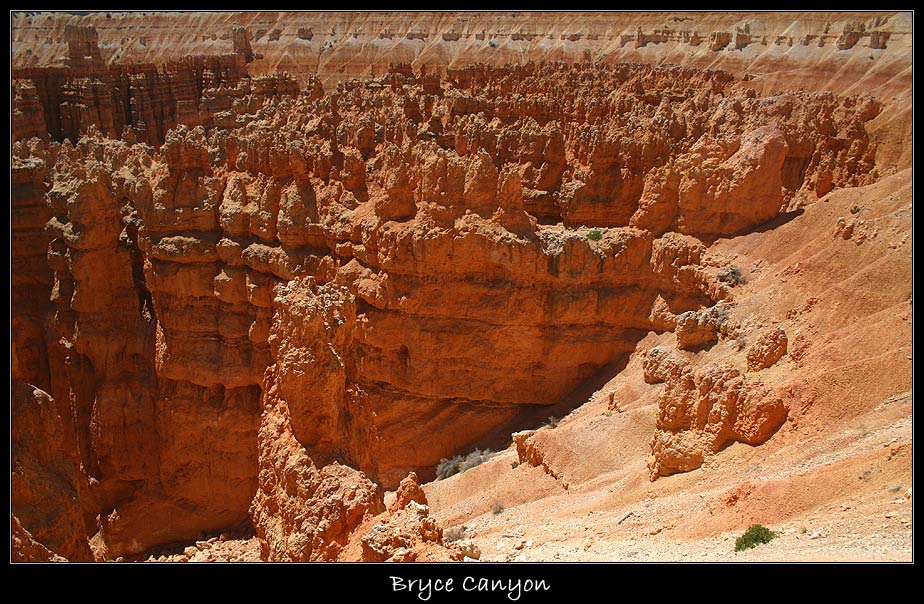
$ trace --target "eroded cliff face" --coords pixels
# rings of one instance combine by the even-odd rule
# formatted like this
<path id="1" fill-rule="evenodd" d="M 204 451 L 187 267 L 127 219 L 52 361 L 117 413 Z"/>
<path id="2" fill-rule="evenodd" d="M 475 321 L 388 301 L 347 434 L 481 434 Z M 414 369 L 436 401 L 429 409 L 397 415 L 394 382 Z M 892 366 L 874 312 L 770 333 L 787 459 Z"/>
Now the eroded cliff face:
<path id="1" fill-rule="evenodd" d="M 892 69 L 906 58 L 895 54 L 911 50 L 913 26 L 910 12 L 662 12 L 476 11 L 404 12 L 258 12 L 160 13 L 102 12 L 84 15 L 13 13 L 11 30 L 14 44 L 24 49 L 13 56 L 14 68 L 64 64 L 69 56 L 67 28 L 94 26 L 102 57 L 115 62 L 162 63 L 188 56 L 234 51 L 253 58 L 248 68 L 252 74 L 290 73 L 303 84 L 308 76 L 320 77 L 327 88 L 352 77 L 376 76 L 386 73 L 392 63 L 404 62 L 433 70 L 478 63 L 500 66 L 520 63 L 529 58 L 573 62 L 588 58 L 609 63 L 629 61 L 711 67 L 756 74 L 760 85 L 779 90 L 865 90 L 884 85 L 884 99 L 911 84 L 911 72 L 898 73 Z"/>
<path id="2" fill-rule="evenodd" d="M 67 138 L 74 142 L 92 126 L 111 139 L 124 136 L 159 146 L 163 143 L 167 132 L 178 124 L 211 126 L 214 119 L 220 120 L 232 104 L 248 97 L 245 102 L 258 105 L 267 97 L 298 93 L 298 84 L 284 73 L 250 80 L 245 64 L 253 59 L 245 29 L 235 28 L 236 38 L 232 47 L 221 53 L 181 55 L 160 64 L 149 62 L 106 63 L 102 57 L 96 28 L 91 26 L 66 25 L 62 39 L 68 45 L 64 65 L 15 68 L 12 74 L 14 124 L 13 141 L 42 135 L 60 141 Z"/>
<path id="3" fill-rule="evenodd" d="M 51 103 L 41 84 L 18 83 L 14 112 L 14 242 L 14 364 L 24 406 L 56 406 L 59 427 L 47 425 L 72 490 L 70 529 L 79 545 L 45 537 L 41 522 L 16 511 L 30 497 L 14 489 L 14 514 L 43 546 L 74 560 L 89 554 L 111 559 L 252 521 L 266 560 L 407 559 L 413 542 L 427 543 L 433 557 L 454 557 L 420 501 L 387 513 L 382 493 L 413 472 L 428 480 L 440 459 L 486 442 L 502 441 L 516 421 L 562 399 L 600 372 L 621 363 L 648 332 L 675 331 L 689 347 L 706 346 L 725 336 L 720 301 L 730 299 L 729 284 L 702 263 L 705 246 L 717 237 L 747 232 L 832 190 L 876 181 L 875 147 L 865 126 L 881 109 L 871 97 L 796 92 L 766 97 L 727 72 L 635 64 L 599 65 L 588 63 L 452 68 L 444 78 L 398 65 L 382 78 L 347 82 L 326 93 L 314 79 L 296 95 L 285 79 L 250 79 L 228 71 L 221 87 L 205 85 L 209 72 L 135 74 L 86 85 L 68 75 L 67 101 Z M 786 417 L 785 400 L 755 401 L 738 375 L 707 375 L 679 369 L 658 379 L 669 380 L 652 450 L 651 478 L 690 469 L 733 439 L 757 445 L 770 437 Z M 182 108 L 192 86 L 195 116 L 121 117 L 101 99 L 128 77 L 133 107 L 164 107 L 158 82 L 170 82 L 171 102 Z M 49 74 L 22 74 L 35 83 Z"/>

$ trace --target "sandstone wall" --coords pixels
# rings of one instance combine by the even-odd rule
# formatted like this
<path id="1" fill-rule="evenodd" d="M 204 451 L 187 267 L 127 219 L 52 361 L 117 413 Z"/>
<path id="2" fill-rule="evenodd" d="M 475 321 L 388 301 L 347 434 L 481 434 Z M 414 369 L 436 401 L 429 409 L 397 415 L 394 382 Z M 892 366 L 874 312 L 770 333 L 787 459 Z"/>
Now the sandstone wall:
<path id="1" fill-rule="evenodd" d="M 261 97 L 297 93 L 297 84 L 283 74 L 266 76 L 252 87 L 247 80 L 248 43 L 235 44 L 233 53 L 182 56 L 163 63 L 105 63 L 98 45 L 98 33 L 93 26 L 69 26 L 64 35 L 68 45 L 68 53 L 65 66 L 15 68 L 12 74 L 17 91 L 14 102 L 14 140 L 28 139 L 32 136 L 48 136 L 59 141 L 67 138 L 74 142 L 92 126 L 112 139 L 126 135 L 157 146 L 163 144 L 167 131 L 179 124 L 210 124 L 214 114 L 229 108 L 230 103 L 245 96 L 253 96 L 250 102 L 261 102 Z"/>

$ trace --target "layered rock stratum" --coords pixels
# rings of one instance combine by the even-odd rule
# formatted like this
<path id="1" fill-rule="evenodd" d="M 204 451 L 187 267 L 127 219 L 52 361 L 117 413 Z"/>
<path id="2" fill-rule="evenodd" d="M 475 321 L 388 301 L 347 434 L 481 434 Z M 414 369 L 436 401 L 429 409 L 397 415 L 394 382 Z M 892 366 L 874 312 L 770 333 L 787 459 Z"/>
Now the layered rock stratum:
<path id="1" fill-rule="evenodd" d="M 908 14 L 503 13 L 98 14 L 14 14 L 12 78 L 12 545 L 14 560 L 170 559 L 431 561 L 481 558 L 617 559 L 628 554 L 627 534 L 694 542 L 709 559 L 708 541 L 749 521 L 800 523 L 851 497 L 870 504 L 910 488 L 911 306 L 911 28 Z M 434 481 L 441 460 L 481 447 L 501 450 L 461 476 Z M 551 511 L 548 530 L 508 545 L 504 539 L 540 505 Z M 888 544 L 873 559 L 910 556 L 910 525 L 888 522 Z M 589 510 L 597 536 L 579 544 Z M 814 480 L 838 485 L 824 493 L 804 492 Z M 535 540 L 550 544 L 544 555 L 530 551 Z"/>

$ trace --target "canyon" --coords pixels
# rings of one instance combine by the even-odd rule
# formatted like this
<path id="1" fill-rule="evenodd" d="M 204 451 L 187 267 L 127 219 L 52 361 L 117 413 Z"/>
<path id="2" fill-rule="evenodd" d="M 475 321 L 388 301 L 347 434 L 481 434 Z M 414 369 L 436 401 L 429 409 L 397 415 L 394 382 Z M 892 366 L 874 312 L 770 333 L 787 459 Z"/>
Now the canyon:
<path id="1" fill-rule="evenodd" d="M 911 558 L 912 260 L 912 27 L 909 13 L 175 13 L 13 14 L 11 104 L 11 545 L 13 561 L 136 561 L 788 560 L 906 560 Z M 758 521 L 776 527 L 779 540 L 738 555 L 724 542 Z M 442 464 L 474 451 L 481 463 L 447 478 Z"/>

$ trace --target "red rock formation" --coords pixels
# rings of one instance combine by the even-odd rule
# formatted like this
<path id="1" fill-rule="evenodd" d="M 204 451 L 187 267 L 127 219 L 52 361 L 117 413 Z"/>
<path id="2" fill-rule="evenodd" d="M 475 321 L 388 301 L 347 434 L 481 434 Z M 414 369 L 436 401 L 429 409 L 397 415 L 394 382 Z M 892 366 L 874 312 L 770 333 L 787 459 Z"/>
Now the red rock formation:
<path id="1" fill-rule="evenodd" d="M 13 80 L 12 84 L 13 90 L 13 95 L 11 123 L 13 127 L 11 140 L 16 141 L 35 137 L 48 138 L 43 108 L 34 83 L 26 80 Z"/>
<path id="2" fill-rule="evenodd" d="M 143 257 L 138 245 L 140 218 L 131 205 L 151 196 L 149 181 L 133 177 L 148 159 L 142 148 L 85 139 L 76 150 L 63 146 L 56 165 L 56 185 L 48 195 L 55 216 L 48 225 L 55 237 L 48 253 L 57 274 L 53 298 L 58 304 L 56 323 L 67 352 L 65 367 L 76 418 L 76 431 L 83 463 L 99 506 L 99 529 L 111 556 L 138 552 L 157 543 L 195 536 L 199 531 L 225 528 L 245 520 L 255 484 L 256 436 L 259 390 L 230 381 L 228 389 L 219 379 L 189 381 L 189 374 L 162 371 L 164 347 L 158 343 L 173 326 L 171 304 L 176 304 L 164 288 L 172 282 L 148 267 L 161 261 Z M 101 170 L 101 161 L 115 170 L 129 162 L 138 162 L 113 177 Z M 213 426 L 204 433 L 200 426 Z"/>
<path id="3" fill-rule="evenodd" d="M 255 56 L 251 46 L 251 34 L 246 28 L 240 27 L 235 27 L 232 31 L 232 40 L 234 52 L 243 56 L 246 62 L 250 62 L 254 60 Z"/>
<path id="4" fill-rule="evenodd" d="M 410 473 L 399 485 L 395 499 L 385 512 L 369 520 L 359 528 L 351 542 L 342 552 L 340 561 L 358 560 L 376 562 L 439 562 L 463 560 L 465 553 L 458 543 L 449 544 L 444 540 L 442 527 L 430 516 L 425 493 L 418 483 L 416 474 Z M 470 547 L 468 553 L 474 553 L 475 549 Z"/>
<path id="5" fill-rule="evenodd" d="M 678 348 L 685 350 L 690 350 L 706 345 L 710 345 L 718 341 L 720 335 L 724 335 L 729 332 L 727 304 L 723 301 L 710 308 L 697 311 L 687 311 L 677 316 L 675 332 L 677 339 Z"/>
<path id="6" fill-rule="evenodd" d="M 15 530 L 20 521 L 28 528 L 12 536 L 21 543 L 14 546 L 14 556 L 43 556 L 46 548 L 55 554 L 73 561 L 93 561 L 88 541 L 83 516 L 83 500 L 88 496 L 86 479 L 80 472 L 75 458 L 77 453 L 67 447 L 62 421 L 54 402 L 48 394 L 18 379 L 13 380 L 11 396 L 11 480 L 13 525 Z M 24 551 L 19 554 L 15 551 L 21 547 Z"/>
<path id="7" fill-rule="evenodd" d="M 376 523 L 361 539 L 362 549 L 362 562 L 429 562 L 461 560 L 463 555 L 456 547 L 445 547 L 442 543 L 443 536 L 442 530 L 429 514 L 428 507 L 411 500 L 406 506 L 388 514 L 386 518 Z"/>
<path id="8" fill-rule="evenodd" d="M 781 131 L 771 127 L 761 127 L 739 138 L 721 142 L 704 137 L 695 144 L 689 154 L 678 156 L 674 166 L 681 175 L 678 190 L 677 230 L 684 233 L 705 235 L 732 234 L 744 231 L 777 215 L 783 203 L 781 173 L 789 148 Z M 750 204 L 740 204 L 739 199 L 750 199 Z"/>
<path id="9" fill-rule="evenodd" d="M 667 384 L 658 401 L 657 431 L 651 443 L 651 453 L 648 464 L 651 479 L 699 468 L 706 457 L 717 452 L 732 442 L 742 442 L 752 445 L 761 444 L 769 438 L 786 419 L 788 408 L 779 395 L 759 382 L 750 382 L 735 368 L 709 365 L 698 370 L 688 367 L 668 377 Z"/>
<path id="10" fill-rule="evenodd" d="M 34 540 L 31 534 L 23 528 L 20 521 L 15 514 L 11 516 L 11 562 L 65 562 L 68 560 L 54 553 L 41 544 Z"/>
<path id="11" fill-rule="evenodd" d="M 650 265 L 654 277 L 666 294 L 675 294 L 675 297 L 686 297 L 693 300 L 686 305 L 695 305 L 696 300 L 707 302 L 712 300 L 702 297 L 709 292 L 709 281 L 701 265 L 705 248 L 702 242 L 694 237 L 672 232 L 652 241 Z M 665 304 L 666 308 L 662 310 L 663 318 L 671 323 L 670 329 L 674 329 L 676 318 L 668 316 L 671 304 Z M 669 302 L 677 303 L 673 297 Z"/>
<path id="12" fill-rule="evenodd" d="M 162 144 L 168 131 L 178 124 L 210 123 L 215 113 L 226 108 L 222 102 L 214 103 L 214 95 L 222 95 L 225 89 L 236 89 L 235 98 L 250 97 L 250 109 L 257 109 L 266 98 L 295 94 L 299 86 L 284 74 L 259 79 L 253 88 L 239 85 L 247 76 L 245 64 L 254 58 L 247 31 L 242 28 L 234 29 L 234 52 L 222 55 L 194 55 L 171 61 L 161 66 L 146 63 L 106 64 L 102 58 L 95 28 L 68 25 L 65 34 L 68 44 L 66 67 L 16 69 L 14 76 L 34 86 L 42 111 L 34 106 L 29 88 L 23 88 L 14 104 L 14 141 L 34 135 L 75 141 L 93 125 L 112 139 L 118 136 L 127 128 L 134 129 L 143 141 L 156 145 Z M 38 126 L 39 115 L 44 119 L 44 128 Z"/>
<path id="13" fill-rule="evenodd" d="M 113 100 L 107 86 L 102 81 L 88 78 L 76 78 L 71 80 L 62 88 L 61 95 L 63 102 L 59 105 L 60 111 L 61 130 L 64 134 L 74 139 L 81 133 L 87 132 L 92 125 L 111 138 L 115 137 L 115 125 L 113 111 Z"/>
<path id="14" fill-rule="evenodd" d="M 397 489 L 395 501 L 389 507 L 389 511 L 393 512 L 406 507 L 412 501 L 416 502 L 422 505 L 427 505 L 428 503 L 426 496 L 418 481 L 416 473 L 411 472 L 406 478 L 402 480 Z"/>
<path id="15" fill-rule="evenodd" d="M 861 38 L 861 32 L 857 31 L 845 30 L 838 39 L 836 43 L 839 50 L 848 50 L 857 44 Z"/>
<path id="16" fill-rule="evenodd" d="M 47 198 L 55 215 L 49 222 L 49 230 L 55 238 L 49 246 L 49 260 L 55 271 L 55 287 L 52 298 L 58 306 L 55 322 L 67 352 L 64 369 L 70 384 L 70 396 L 74 404 L 81 459 L 101 508 L 106 512 L 137 489 L 138 483 L 154 475 L 153 460 L 156 456 L 153 401 L 156 396 L 156 383 L 152 381 L 153 324 L 151 314 L 145 315 L 132 255 L 121 212 L 124 203 L 114 191 L 110 174 L 96 160 L 85 157 L 86 150 L 63 146 L 55 164 L 55 183 Z"/>
<path id="17" fill-rule="evenodd" d="M 787 352 L 788 340 L 785 331 L 779 327 L 767 331 L 760 335 L 757 340 L 747 352 L 747 363 L 749 371 L 757 371 L 771 366 L 779 360 Z"/>
<path id="18" fill-rule="evenodd" d="M 66 59 L 67 66 L 72 69 L 91 68 L 98 68 L 104 65 L 99 46 L 98 34 L 95 28 L 91 26 L 66 25 L 64 34 L 64 38 L 68 46 L 68 53 Z"/>
<path id="19" fill-rule="evenodd" d="M 890 32 L 876 31 L 872 31 L 870 34 L 869 48 L 882 50 L 886 48 L 886 44 L 890 36 Z"/>
<path id="20" fill-rule="evenodd" d="M 862 125 L 876 114 L 870 101 L 804 94 L 764 98 L 732 88 L 730 73 L 642 66 L 529 64 L 502 69 L 481 66 L 417 76 L 400 67 L 379 80 L 349 82 L 326 94 L 315 84 L 297 96 L 287 78 L 235 79 L 239 58 L 228 69 L 191 60 L 180 73 L 139 67 L 117 82 L 121 101 L 112 105 L 113 130 L 130 119 L 141 140 L 164 143 L 160 148 L 102 139 L 97 123 L 109 120 L 76 88 L 59 116 L 68 129 L 88 129 L 79 142 L 22 151 L 23 208 L 41 193 L 39 159 L 53 166 L 47 198 L 58 351 L 48 353 L 66 382 L 51 390 L 73 408 L 73 433 L 95 500 L 93 514 L 99 547 L 113 558 L 252 520 L 267 560 L 337 559 L 384 506 L 379 485 L 393 487 L 412 470 L 427 480 L 440 459 L 503 432 L 506 425 L 541 405 L 555 404 L 602 369 L 625 358 L 648 331 L 676 329 L 681 346 L 708 346 L 722 331 L 720 299 L 728 293 L 702 265 L 704 244 L 693 235 L 716 237 L 751 229 L 775 215 L 789 196 L 815 194 L 822 170 L 836 186 L 873 179 L 873 148 Z M 760 422 L 728 437 L 754 442 L 768 429 Z M 720 421 L 703 445 L 695 451 L 711 451 L 728 431 Z M 36 86 L 46 108 L 58 86 Z M 727 411 L 749 418 L 750 398 Z M 659 468 L 689 467 L 665 453 Z M 848 132 L 856 143 L 847 148 L 837 141 Z"/>
<path id="21" fill-rule="evenodd" d="M 503 441 L 514 424 L 563 402 L 621 363 L 649 332 L 675 331 L 679 350 L 652 348 L 606 407 L 642 421 L 640 405 L 663 383 L 657 433 L 652 443 L 652 477 L 695 467 L 729 442 L 762 443 L 785 419 L 788 394 L 749 380 L 731 367 L 687 367 L 690 358 L 702 366 L 731 353 L 731 345 L 710 346 L 736 333 L 723 314 L 740 293 L 706 254 L 736 235 L 771 227 L 781 209 L 794 210 L 838 189 L 872 183 L 909 158 L 910 15 L 15 14 L 12 19 L 12 163 L 13 558 L 30 560 L 144 557 L 150 548 L 205 533 L 254 528 L 265 560 L 441 560 L 459 558 L 460 548 L 446 548 L 417 478 L 431 477 L 441 457 Z M 885 234 L 875 213 L 823 223 L 828 242 L 869 255 L 867 247 Z M 566 430 L 521 432 L 514 436 L 520 461 L 541 467 L 564 486 L 554 443 Z M 812 350 L 830 356 L 831 334 L 815 334 L 818 323 L 789 325 L 796 360 L 813 368 Z M 750 371 L 771 367 L 787 351 L 786 333 L 771 330 L 744 353 Z M 763 237 L 735 237 L 733 257 L 759 282 L 766 264 L 750 263 Z M 382 488 L 399 487 L 393 509 L 384 511 Z M 806 424 L 805 408 L 819 403 L 804 397 L 792 431 Z M 204 545 L 187 560 L 220 556 Z M 862 96 L 780 90 L 863 91 Z M 788 368 L 779 364 L 762 378 L 770 381 Z M 563 466 L 581 484 L 579 463 Z"/>
<path id="22" fill-rule="evenodd" d="M 711 32 L 709 40 L 709 46 L 710 50 L 715 51 L 723 50 L 732 40 L 732 34 L 729 32 Z"/>
<path id="23" fill-rule="evenodd" d="M 538 432 L 535 430 L 527 430 L 514 433 L 512 437 L 517 453 L 519 463 L 524 463 L 536 467 L 541 467 L 549 475 L 558 480 L 564 489 L 568 489 L 568 483 L 563 481 L 561 472 L 550 466 L 546 459 L 541 445 L 536 442 L 535 436 Z"/>
<path id="24" fill-rule="evenodd" d="M 675 349 L 671 347 L 658 346 L 650 349 L 645 353 L 643 364 L 643 374 L 645 382 L 651 384 L 663 383 L 673 378 L 678 378 L 686 364 L 684 357 Z"/>
<path id="25" fill-rule="evenodd" d="M 46 257 L 51 237 L 43 230 L 52 213 L 44 198 L 47 189 L 46 172 L 48 167 L 45 161 L 33 156 L 23 158 L 13 155 L 11 169 L 11 262 L 12 266 L 11 287 L 11 337 L 18 359 L 18 369 L 13 375 L 47 391 L 52 391 L 48 347 L 51 336 L 48 321 L 52 308 L 50 301 L 53 279 L 53 274 Z M 31 153 L 19 144 L 17 151 L 25 155 Z"/>
<path id="26" fill-rule="evenodd" d="M 353 446 L 371 445 L 375 435 L 369 434 L 369 411 L 361 391 L 346 389 L 346 360 L 356 319 L 352 296 L 333 284 L 315 289 L 310 282 L 297 279 L 281 288 L 273 302 L 276 311 L 269 338 L 275 363 L 267 371 L 260 434 L 260 480 L 250 513 L 263 547 L 264 560 L 335 560 L 355 529 L 369 517 L 384 511 L 381 489 L 357 471 L 336 462 L 337 457 L 353 461 Z M 358 450 L 367 464 L 372 460 L 369 451 Z"/>

